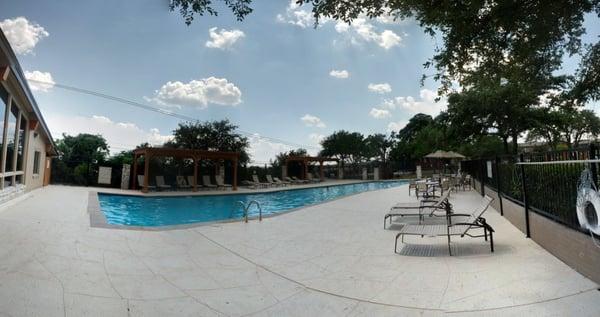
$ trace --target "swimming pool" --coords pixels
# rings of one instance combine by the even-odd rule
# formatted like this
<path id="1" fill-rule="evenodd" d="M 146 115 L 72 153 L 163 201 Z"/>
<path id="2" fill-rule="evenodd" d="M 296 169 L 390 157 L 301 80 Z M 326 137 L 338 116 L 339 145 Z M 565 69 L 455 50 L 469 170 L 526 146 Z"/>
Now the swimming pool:
<path id="1" fill-rule="evenodd" d="M 99 193 L 98 198 L 101 210 L 104 214 L 108 224 L 133 226 L 149 226 L 149 227 L 218 221 L 232 219 L 240 219 L 244 216 L 242 209 L 237 202 L 240 201 L 246 204 L 254 199 L 261 204 L 263 215 L 280 213 L 292 209 L 314 204 L 357 193 L 394 187 L 404 184 L 407 181 L 374 181 L 370 182 L 278 191 L 263 193 L 168 197 L 144 197 Z M 253 207 L 249 211 L 249 217 L 258 216 L 258 209 Z"/>

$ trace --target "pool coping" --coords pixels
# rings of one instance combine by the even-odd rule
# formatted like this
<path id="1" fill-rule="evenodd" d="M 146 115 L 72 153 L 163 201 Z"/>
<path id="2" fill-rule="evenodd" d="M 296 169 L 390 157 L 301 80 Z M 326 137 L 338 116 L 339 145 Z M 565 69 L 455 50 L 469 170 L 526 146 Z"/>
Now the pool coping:
<path id="1" fill-rule="evenodd" d="M 88 192 L 88 205 L 87 209 L 90 219 L 90 226 L 96 228 L 128 230 L 145 231 L 168 231 L 173 230 L 188 229 L 202 226 L 206 226 L 244 221 L 244 218 L 234 218 L 221 220 L 172 225 L 156 226 L 142 226 L 128 225 L 110 224 L 101 209 L 98 194 L 128 196 L 147 198 L 179 198 L 187 196 L 151 196 L 135 195 L 107 193 L 94 190 Z M 395 187 L 391 187 L 373 190 L 369 190 L 350 194 L 338 197 L 325 201 L 315 203 L 293 208 L 280 212 L 263 215 L 262 218 L 269 218 L 287 214 L 301 209 L 332 202 L 342 199 L 369 192 L 391 189 Z M 249 193 L 239 193 L 239 195 L 254 195 L 284 191 L 295 190 L 308 189 L 333 186 L 342 186 L 340 185 L 331 185 L 327 186 L 318 186 L 278 190 L 265 192 Z M 342 185 L 349 185 L 369 182 L 373 182 L 400 181 L 398 180 L 381 180 L 377 181 L 371 180 L 346 184 Z M 200 196 L 192 195 L 188 197 L 221 196 L 218 194 L 214 195 L 202 195 Z M 248 217 L 248 221 L 258 219 L 259 216 Z M 404 186 L 408 184 L 408 180 L 406 183 L 398 186 Z"/>

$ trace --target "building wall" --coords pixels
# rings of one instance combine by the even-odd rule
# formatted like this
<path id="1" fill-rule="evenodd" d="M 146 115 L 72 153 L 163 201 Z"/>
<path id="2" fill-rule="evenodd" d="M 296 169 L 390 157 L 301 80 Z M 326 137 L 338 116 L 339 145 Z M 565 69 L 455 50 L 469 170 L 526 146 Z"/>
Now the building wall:
<path id="1" fill-rule="evenodd" d="M 43 138 L 42 138 L 38 127 L 34 130 L 29 130 L 29 143 L 28 141 L 26 160 L 27 158 L 25 176 L 26 192 L 43 186 L 44 174 L 45 170 L 46 151 L 47 145 Z M 39 151 L 40 153 L 39 174 L 33 174 L 34 166 L 34 155 L 35 151 Z"/>

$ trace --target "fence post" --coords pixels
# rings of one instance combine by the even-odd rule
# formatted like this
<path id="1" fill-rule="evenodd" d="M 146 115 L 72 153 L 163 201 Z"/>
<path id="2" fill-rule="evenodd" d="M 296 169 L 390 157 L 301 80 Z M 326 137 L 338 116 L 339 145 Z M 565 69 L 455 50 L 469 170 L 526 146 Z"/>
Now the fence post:
<path id="1" fill-rule="evenodd" d="M 499 202 L 500 212 L 501 216 L 503 216 L 503 210 L 502 195 L 501 190 L 500 171 L 500 159 L 497 155 L 495 159 L 496 171 L 496 180 L 497 194 Z"/>
<path id="2" fill-rule="evenodd" d="M 591 163 L 590 165 L 592 176 L 593 181 L 595 188 L 598 184 L 597 167 L 597 163 Z M 591 143 L 589 147 L 589 154 L 588 159 L 592 160 L 597 158 L 596 157 L 596 148 L 595 144 Z"/>
<path id="3" fill-rule="evenodd" d="M 485 181 L 484 183 L 485 175 L 485 161 L 484 159 L 480 159 L 480 177 L 481 191 L 481 195 L 484 196 L 485 196 Z"/>
<path id="4" fill-rule="evenodd" d="M 522 188 L 523 200 L 525 212 L 526 237 L 530 239 L 529 211 L 529 208 L 527 196 L 527 193 L 525 166 L 524 164 L 520 164 L 521 170 Z M 522 153 L 520 156 L 520 162 L 523 163 L 524 161 L 524 157 Z"/>

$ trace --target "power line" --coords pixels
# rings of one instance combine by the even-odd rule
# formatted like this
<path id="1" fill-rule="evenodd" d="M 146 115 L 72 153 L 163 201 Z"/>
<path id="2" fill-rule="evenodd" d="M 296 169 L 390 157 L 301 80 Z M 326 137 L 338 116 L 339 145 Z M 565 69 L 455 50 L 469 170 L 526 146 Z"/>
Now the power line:
<path id="1" fill-rule="evenodd" d="M 62 84 L 48 82 L 32 79 L 28 79 L 28 81 L 41 84 L 54 86 L 62 89 L 106 99 L 125 104 L 153 112 L 187 121 L 198 121 L 199 119 L 172 111 L 148 105 L 123 98 L 114 96 L 99 92 Z M 252 138 L 257 138 L 272 141 L 294 147 L 320 149 L 319 147 L 301 144 L 284 140 L 277 138 L 259 135 L 258 134 L 238 129 L 238 131 L 242 134 Z"/>

